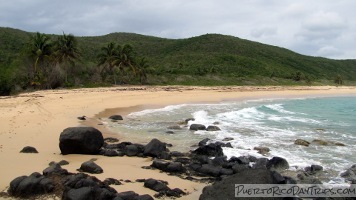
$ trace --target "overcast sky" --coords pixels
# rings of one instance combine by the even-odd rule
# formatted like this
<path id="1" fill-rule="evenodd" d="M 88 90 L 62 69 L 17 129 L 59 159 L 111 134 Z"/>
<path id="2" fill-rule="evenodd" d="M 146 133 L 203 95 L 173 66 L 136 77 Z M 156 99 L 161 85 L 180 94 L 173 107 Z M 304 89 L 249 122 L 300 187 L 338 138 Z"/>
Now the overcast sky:
<path id="1" fill-rule="evenodd" d="M 46 0 L 0 0 L 0 26 L 16 28 L 27 31 L 60 34 L 64 31 L 66 33 L 71 33 L 77 36 L 92 36 L 103 35 L 114 32 L 130 32 L 167 38 L 185 38 L 210 33 L 217 33 L 229 35 L 273 45 L 287 48 L 302 54 L 308 55 L 342 59 L 351 58 L 356 58 L 356 0 L 350 0 L 60 0 L 56 1 Z"/>

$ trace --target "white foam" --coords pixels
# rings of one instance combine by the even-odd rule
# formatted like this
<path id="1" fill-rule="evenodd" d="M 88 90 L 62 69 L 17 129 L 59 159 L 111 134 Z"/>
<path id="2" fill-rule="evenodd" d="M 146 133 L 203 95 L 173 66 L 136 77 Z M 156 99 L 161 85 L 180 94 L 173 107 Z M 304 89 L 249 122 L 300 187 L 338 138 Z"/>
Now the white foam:
<path id="1" fill-rule="evenodd" d="M 137 116 L 141 116 L 154 113 L 161 112 L 170 112 L 174 111 L 178 109 L 180 109 L 185 106 L 187 106 L 187 104 L 181 104 L 177 105 L 173 105 L 167 106 L 163 108 L 155 109 L 148 109 L 137 112 L 131 113 L 127 116 L 133 117 Z"/>
<path id="2" fill-rule="evenodd" d="M 283 104 L 271 104 L 269 105 L 265 105 L 265 107 L 270 108 L 268 109 L 274 110 L 280 113 L 289 114 L 297 114 L 294 112 L 288 111 L 284 109 Z"/>

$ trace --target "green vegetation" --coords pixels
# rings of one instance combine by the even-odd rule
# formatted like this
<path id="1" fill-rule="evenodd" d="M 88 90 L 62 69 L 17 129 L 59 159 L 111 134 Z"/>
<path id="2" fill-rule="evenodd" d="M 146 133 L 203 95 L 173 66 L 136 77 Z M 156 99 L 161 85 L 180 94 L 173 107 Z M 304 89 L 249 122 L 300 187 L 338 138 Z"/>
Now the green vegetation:
<path id="1" fill-rule="evenodd" d="M 304 85 L 339 84 L 349 85 L 356 83 L 356 60 L 337 60 L 301 55 L 286 49 L 241 39 L 236 37 L 214 34 L 210 34 L 184 39 L 166 39 L 129 33 L 114 33 L 103 36 L 91 37 L 75 37 L 71 35 L 48 35 L 37 33 L 29 33 L 19 30 L 8 28 L 0 28 L 0 95 L 5 95 L 11 93 L 33 88 L 83 87 L 91 87 L 115 84 L 156 84 L 163 85 L 170 84 L 193 85 Z"/>

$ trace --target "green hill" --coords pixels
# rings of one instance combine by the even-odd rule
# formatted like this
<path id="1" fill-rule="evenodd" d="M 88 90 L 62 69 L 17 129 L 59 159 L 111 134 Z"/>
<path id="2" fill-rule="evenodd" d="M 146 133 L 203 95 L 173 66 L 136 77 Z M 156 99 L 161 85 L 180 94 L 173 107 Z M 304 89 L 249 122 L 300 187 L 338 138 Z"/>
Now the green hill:
<path id="1" fill-rule="evenodd" d="M 216 34 L 210 34 L 184 39 L 167 39 L 130 33 L 112 33 L 107 35 L 94 37 L 77 37 L 82 54 L 82 64 L 87 69 L 96 67 L 96 59 L 101 47 L 105 46 L 110 42 L 115 42 L 121 44 L 131 44 L 139 56 L 146 58 L 151 68 L 149 75 L 151 84 L 186 84 L 209 85 L 250 84 L 302 84 L 301 80 L 311 81 L 318 84 L 331 83 L 339 75 L 347 84 L 356 81 L 356 60 L 336 60 L 302 55 L 283 48 L 246 40 L 235 37 Z M 21 57 L 21 52 L 32 33 L 9 28 L 0 28 L 0 69 L 3 74 L 14 73 L 19 66 L 18 58 Z M 58 37 L 51 34 L 52 38 Z M 2 80 L 6 75 L 1 75 Z"/>

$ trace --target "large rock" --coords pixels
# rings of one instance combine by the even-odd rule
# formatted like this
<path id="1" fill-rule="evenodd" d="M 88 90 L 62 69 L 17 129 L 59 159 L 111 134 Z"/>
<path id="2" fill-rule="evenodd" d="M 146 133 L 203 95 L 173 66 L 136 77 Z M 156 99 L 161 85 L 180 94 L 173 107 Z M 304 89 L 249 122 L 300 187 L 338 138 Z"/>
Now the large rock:
<path id="1" fill-rule="evenodd" d="M 200 196 L 199 200 L 206 200 L 227 199 L 236 199 L 235 194 L 235 184 L 278 184 L 282 182 L 283 177 L 276 172 L 274 172 L 264 169 L 247 169 L 242 172 L 229 176 L 221 181 L 217 182 L 210 186 L 205 187 L 202 194 Z M 268 198 L 272 200 L 277 199 L 284 199 L 282 198 Z M 243 198 L 246 199 L 262 199 L 260 198 Z"/>
<path id="2" fill-rule="evenodd" d="M 22 197 L 28 197 L 33 195 L 51 193 L 54 189 L 54 184 L 52 180 L 43 176 L 39 173 L 38 172 L 34 172 L 29 176 L 23 176 L 15 178 L 14 180 L 10 182 L 10 186 L 8 190 L 8 193 L 13 196 Z"/>
<path id="3" fill-rule="evenodd" d="M 309 146 L 310 144 L 311 143 L 307 141 L 302 139 L 298 139 L 296 140 L 295 140 L 294 144 L 304 146 Z"/>
<path id="4" fill-rule="evenodd" d="M 220 131 L 221 129 L 217 126 L 216 126 L 211 125 L 207 127 L 206 130 L 209 131 Z"/>
<path id="5" fill-rule="evenodd" d="M 191 125 L 190 126 L 190 130 L 198 131 L 199 130 L 206 130 L 206 127 L 204 125 L 200 124 L 193 124 Z"/>
<path id="6" fill-rule="evenodd" d="M 210 144 L 203 146 L 198 147 L 197 149 L 192 152 L 199 155 L 205 155 L 213 157 L 220 156 L 224 156 L 223 151 L 220 144 L 211 143 Z"/>
<path id="7" fill-rule="evenodd" d="M 123 117 L 120 115 L 113 115 L 109 117 L 109 119 L 114 120 L 123 120 Z"/>
<path id="8" fill-rule="evenodd" d="M 90 173 L 94 174 L 98 174 L 103 173 L 103 169 L 98 165 L 92 161 L 88 161 L 83 163 L 82 164 L 80 168 L 81 171 Z"/>
<path id="9" fill-rule="evenodd" d="M 100 150 L 104 143 L 104 140 L 101 132 L 98 130 L 92 127 L 72 127 L 65 129 L 60 135 L 59 141 L 60 141 L 59 145 L 61 152 L 63 155 L 70 154 L 97 154 Z"/>
<path id="10" fill-rule="evenodd" d="M 144 147 L 144 152 L 142 153 L 146 156 L 156 157 L 160 158 L 164 156 L 167 151 L 166 144 L 162 142 L 157 139 L 153 139 Z"/>
<path id="11" fill-rule="evenodd" d="M 162 181 L 150 178 L 150 179 L 145 180 L 144 185 L 144 187 L 146 187 L 153 190 L 157 192 L 170 190 L 170 189 L 167 185 L 167 183 L 163 182 Z"/>
<path id="12" fill-rule="evenodd" d="M 266 165 L 267 169 L 278 171 L 282 171 L 289 168 L 289 164 L 286 159 L 279 157 L 274 157 L 268 161 Z"/>

